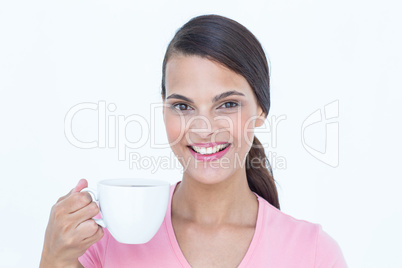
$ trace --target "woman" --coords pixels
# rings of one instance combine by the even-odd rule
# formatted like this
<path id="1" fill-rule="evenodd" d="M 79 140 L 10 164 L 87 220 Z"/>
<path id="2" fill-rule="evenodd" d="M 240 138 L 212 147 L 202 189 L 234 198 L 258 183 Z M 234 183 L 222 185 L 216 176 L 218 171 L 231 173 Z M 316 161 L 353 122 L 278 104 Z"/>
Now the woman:
<path id="1" fill-rule="evenodd" d="M 41 267 L 133 267 L 346 267 L 342 254 L 336 242 L 323 231 L 319 225 L 295 219 L 281 212 L 274 179 L 263 149 L 253 132 L 254 128 L 262 125 L 270 109 L 269 72 L 266 58 L 260 43 L 245 27 L 230 19 L 215 15 L 207 15 L 194 18 L 180 28 L 169 45 L 163 63 L 162 85 L 163 111 L 167 134 L 172 149 L 184 168 L 182 181 L 171 187 L 170 203 L 164 222 L 156 235 L 150 242 L 140 245 L 121 244 L 114 240 L 108 231 L 96 225 L 92 219 L 99 211 L 88 195 L 79 191 L 88 185 L 84 179 L 67 195 L 59 200 L 52 210 L 45 238 Z"/>

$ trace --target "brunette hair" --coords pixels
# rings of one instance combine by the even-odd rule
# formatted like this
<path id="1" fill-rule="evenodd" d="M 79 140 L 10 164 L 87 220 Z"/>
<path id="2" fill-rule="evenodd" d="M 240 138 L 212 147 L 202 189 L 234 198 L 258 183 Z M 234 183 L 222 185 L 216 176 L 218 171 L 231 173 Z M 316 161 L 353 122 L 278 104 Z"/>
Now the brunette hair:
<path id="1" fill-rule="evenodd" d="M 203 15 L 191 19 L 178 30 L 169 44 L 163 61 L 162 74 L 162 96 L 165 100 L 166 94 L 165 81 L 166 65 L 170 57 L 175 54 L 188 55 L 194 55 L 207 58 L 222 64 L 245 78 L 253 90 L 259 105 L 267 116 L 270 108 L 270 85 L 269 70 L 267 60 L 261 44 L 257 39 L 249 30 L 239 23 L 231 19 L 217 15 Z M 266 200 L 272 205 L 280 209 L 278 194 L 273 176 L 272 169 L 265 153 L 264 149 L 258 139 L 254 136 L 253 144 L 246 158 L 246 171 L 248 183 L 251 190 Z"/>

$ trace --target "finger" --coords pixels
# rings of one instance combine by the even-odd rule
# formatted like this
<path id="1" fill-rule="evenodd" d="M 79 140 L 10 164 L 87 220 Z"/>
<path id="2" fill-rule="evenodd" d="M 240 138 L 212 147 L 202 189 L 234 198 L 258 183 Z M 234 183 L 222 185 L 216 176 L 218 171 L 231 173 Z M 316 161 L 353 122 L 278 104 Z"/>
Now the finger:
<path id="1" fill-rule="evenodd" d="M 93 219 L 89 219 L 79 224 L 76 229 L 77 236 L 78 236 L 80 240 L 84 240 L 93 236 L 97 233 L 98 229 L 101 228 Z"/>
<path id="2" fill-rule="evenodd" d="M 88 183 L 85 179 L 81 179 L 74 188 L 69 191 L 69 193 L 63 196 L 58 199 L 57 203 L 62 201 L 72 194 L 74 192 L 79 192 L 83 189 L 87 187 L 88 187 Z"/>
<path id="3" fill-rule="evenodd" d="M 72 192 L 71 195 L 66 198 L 59 203 L 58 202 L 58 206 L 63 208 L 66 214 L 71 214 L 85 207 L 92 202 L 92 199 L 89 193 L 85 192 Z"/>
<path id="4" fill-rule="evenodd" d="M 99 209 L 98 205 L 94 202 L 91 202 L 86 206 L 81 209 L 78 210 L 73 213 L 70 214 L 70 220 L 77 223 L 77 226 L 83 222 L 96 216 L 99 214 Z"/>
<path id="5" fill-rule="evenodd" d="M 100 240 L 104 235 L 104 231 L 102 227 L 100 226 L 98 226 L 98 228 L 94 235 L 84 239 L 82 242 L 84 243 L 85 247 L 89 248 L 90 246 Z"/>
<path id="6" fill-rule="evenodd" d="M 69 193 L 59 198 L 56 203 L 58 203 L 62 201 L 68 197 L 71 193 L 73 190 L 73 188 Z"/>
<path id="7" fill-rule="evenodd" d="M 81 179 L 78 183 L 76 187 L 73 190 L 73 192 L 79 192 L 83 189 L 88 187 L 88 183 L 86 179 Z"/>

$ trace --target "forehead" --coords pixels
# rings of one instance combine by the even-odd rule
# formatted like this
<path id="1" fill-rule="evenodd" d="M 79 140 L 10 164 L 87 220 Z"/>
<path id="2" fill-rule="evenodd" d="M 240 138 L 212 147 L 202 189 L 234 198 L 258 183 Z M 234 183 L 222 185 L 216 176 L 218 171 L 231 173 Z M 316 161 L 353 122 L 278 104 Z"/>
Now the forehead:
<path id="1" fill-rule="evenodd" d="M 173 55 L 169 60 L 166 66 L 166 78 L 165 82 L 167 96 L 173 93 L 183 94 L 183 95 L 204 97 L 218 94 L 230 90 L 236 90 L 243 93 L 247 96 L 253 93 L 249 84 L 245 78 L 217 62 L 198 56 Z"/>

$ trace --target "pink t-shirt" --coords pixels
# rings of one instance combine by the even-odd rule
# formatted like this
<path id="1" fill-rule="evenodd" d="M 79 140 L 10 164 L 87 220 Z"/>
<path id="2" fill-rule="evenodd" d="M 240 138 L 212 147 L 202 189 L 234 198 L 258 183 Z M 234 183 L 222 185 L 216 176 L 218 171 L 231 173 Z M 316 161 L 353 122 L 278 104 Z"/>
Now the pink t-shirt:
<path id="1" fill-rule="evenodd" d="M 280 268 L 295 267 L 299 268 L 316 267 L 328 268 L 333 267 L 342 268 L 347 266 L 341 251 L 336 241 L 323 231 L 320 225 L 297 219 L 285 214 L 271 205 L 264 199 L 257 195 L 259 204 L 255 233 L 248 250 L 238 268 L 244 268 L 271 267 Z M 103 238 L 91 246 L 79 260 L 85 268 L 94 267 L 116 268 L 133 267 L 183 267 L 187 268 L 191 267 L 185 258 L 176 239 L 171 220 L 171 202 L 173 192 L 177 184 L 171 186 L 169 206 L 164 220 L 156 235 L 147 244 L 130 245 L 117 242 L 105 228 Z"/>

